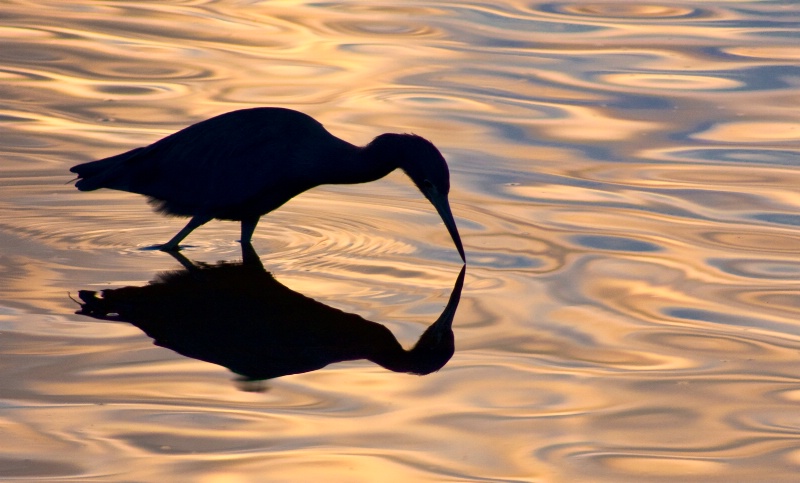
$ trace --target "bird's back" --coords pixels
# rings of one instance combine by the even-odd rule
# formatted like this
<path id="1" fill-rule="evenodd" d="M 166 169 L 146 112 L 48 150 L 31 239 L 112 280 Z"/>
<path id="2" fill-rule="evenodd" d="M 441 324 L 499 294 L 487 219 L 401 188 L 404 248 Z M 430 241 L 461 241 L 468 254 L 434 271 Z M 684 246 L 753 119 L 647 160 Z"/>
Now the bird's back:
<path id="1" fill-rule="evenodd" d="M 202 212 L 216 218 L 239 219 L 248 216 L 258 216 L 276 208 L 298 193 L 325 182 L 319 175 L 339 157 L 347 157 L 357 148 L 329 134 L 321 124 L 309 116 L 293 110 L 277 108 L 257 108 L 230 112 L 190 126 L 151 145 L 105 159 L 76 166 L 71 170 L 81 177 L 76 186 L 82 190 L 108 188 L 142 194 L 150 197 L 159 210 L 174 215 L 192 216 Z"/>

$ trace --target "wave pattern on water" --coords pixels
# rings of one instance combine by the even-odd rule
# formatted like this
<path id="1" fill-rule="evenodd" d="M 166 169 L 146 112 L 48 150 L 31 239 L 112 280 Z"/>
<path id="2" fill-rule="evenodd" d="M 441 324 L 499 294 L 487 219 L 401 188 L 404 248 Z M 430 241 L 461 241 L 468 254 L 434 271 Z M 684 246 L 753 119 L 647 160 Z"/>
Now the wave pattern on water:
<path id="1" fill-rule="evenodd" d="M 0 351 L 2 416 L 0 477 L 48 481 L 60 478 L 146 481 L 188 479 L 371 481 L 387 475 L 399 481 L 481 480 L 502 481 L 793 481 L 800 470 L 800 423 L 797 418 L 800 341 L 800 208 L 797 22 L 800 12 L 792 2 L 635 3 L 619 1 L 414 2 L 398 5 L 356 1 L 284 2 L 72 2 L 15 0 L 0 5 L 0 97 Z M 451 164 L 453 208 L 466 248 L 469 268 L 455 325 L 456 354 L 440 372 L 421 378 L 391 374 L 355 361 L 271 381 L 261 388 L 236 383 L 227 370 L 162 349 L 131 327 L 74 316 L 76 291 L 144 285 L 178 263 L 167 254 L 141 249 L 167 240 L 184 222 L 154 215 L 141 197 L 115 192 L 78 193 L 69 183 L 68 166 L 147 144 L 192 123 L 232 109 L 275 104 L 308 112 L 341 137 L 362 146 L 382 131 L 414 132 L 435 141 Z M 385 323 L 403 344 L 412 344 L 445 303 L 460 262 L 436 213 L 401 174 L 368 185 L 317 188 L 263 218 L 253 240 L 262 262 L 285 285 L 334 307 Z M 208 263 L 241 258 L 237 224 L 213 221 L 194 233 L 184 254 Z"/>

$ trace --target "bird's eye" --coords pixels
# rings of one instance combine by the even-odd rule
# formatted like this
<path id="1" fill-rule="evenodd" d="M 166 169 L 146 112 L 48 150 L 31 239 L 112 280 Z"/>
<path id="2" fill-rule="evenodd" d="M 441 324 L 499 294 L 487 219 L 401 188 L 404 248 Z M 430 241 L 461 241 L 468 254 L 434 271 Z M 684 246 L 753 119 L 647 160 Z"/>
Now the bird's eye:
<path id="1" fill-rule="evenodd" d="M 433 186 L 432 182 L 427 179 L 426 178 L 423 182 L 423 186 L 427 189 L 432 189 L 433 187 Z"/>

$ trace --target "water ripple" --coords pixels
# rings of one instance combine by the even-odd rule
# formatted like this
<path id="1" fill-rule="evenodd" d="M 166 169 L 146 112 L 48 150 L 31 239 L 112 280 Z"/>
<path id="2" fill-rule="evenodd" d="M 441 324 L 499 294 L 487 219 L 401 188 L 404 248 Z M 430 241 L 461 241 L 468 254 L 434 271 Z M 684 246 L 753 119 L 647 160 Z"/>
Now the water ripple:
<path id="1" fill-rule="evenodd" d="M 795 480 L 800 467 L 797 411 L 800 296 L 797 97 L 797 7 L 791 2 L 655 3 L 571 1 L 431 2 L 385 5 L 353 0 L 305 2 L 38 2 L 18 0 L 0 4 L 0 98 L 0 185 L 0 302 L 2 478 L 160 481 L 216 479 L 324 480 L 491 481 Z M 144 285 L 158 273 L 179 268 L 170 255 L 141 249 L 169 239 L 185 222 L 154 215 L 140 196 L 114 192 L 79 193 L 69 183 L 68 166 L 147 144 L 181 128 L 225 111 L 258 105 L 277 105 L 305 110 L 347 141 L 362 145 L 381 132 L 416 132 L 438 145 L 450 164 L 452 207 L 464 241 L 470 267 L 455 328 L 456 352 L 449 366 L 424 378 L 392 376 L 353 361 L 255 386 L 234 384 L 227 370 L 175 354 L 121 323 L 88 323 L 75 315 L 75 290 Z M 407 348 L 441 308 L 461 262 L 444 227 L 429 204 L 400 172 L 374 184 L 316 188 L 262 219 L 253 242 L 267 269 L 293 290 L 347 312 L 384 322 Z M 241 259 L 238 224 L 213 221 L 192 235 L 183 254 L 204 263 Z"/>
<path id="2" fill-rule="evenodd" d="M 613 20 L 617 23 L 634 23 L 639 24 L 643 21 L 651 21 L 655 22 L 663 19 L 672 22 L 676 20 L 707 20 L 721 17 L 721 10 L 684 6 L 650 4 L 646 5 L 637 5 L 621 2 L 585 3 L 564 3 L 545 3 L 532 5 L 532 9 L 548 14 L 560 16 L 567 20 L 576 19 L 604 19 Z"/>

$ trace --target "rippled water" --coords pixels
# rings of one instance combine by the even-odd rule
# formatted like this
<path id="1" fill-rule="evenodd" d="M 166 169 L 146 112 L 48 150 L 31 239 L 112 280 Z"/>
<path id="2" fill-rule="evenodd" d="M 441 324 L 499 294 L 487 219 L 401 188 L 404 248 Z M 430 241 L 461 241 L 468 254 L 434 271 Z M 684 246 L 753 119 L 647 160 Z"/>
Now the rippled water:
<path id="1" fill-rule="evenodd" d="M 794 1 L 669 3 L 463 2 L 123 2 L 11 0 L 0 5 L 0 371 L 0 476 L 3 480 L 196 481 L 795 481 L 800 467 L 800 134 L 800 50 L 797 46 L 800 11 Z M 426 376 L 397 373 L 358 357 L 317 370 L 260 381 L 239 381 L 233 371 L 159 346 L 131 323 L 77 315 L 79 294 L 161 283 L 196 266 L 220 271 L 243 266 L 236 223 L 213 221 L 193 234 L 183 260 L 140 248 L 168 240 L 184 222 L 154 215 L 140 196 L 116 192 L 79 193 L 69 182 L 69 166 L 147 144 L 184 126 L 229 110 L 262 105 L 290 107 L 311 114 L 344 139 L 362 145 L 381 132 L 414 132 L 435 141 L 452 166 L 451 201 L 470 261 L 453 327 L 456 351 L 443 369 Z M 181 304 L 168 316 L 189 328 L 200 326 L 197 303 L 220 303 L 235 329 L 267 286 L 330 314 L 333 308 L 385 326 L 408 349 L 443 312 L 458 277 L 461 262 L 434 210 L 400 173 L 367 185 L 316 188 L 262 219 L 253 241 L 264 268 L 255 282 L 212 287 L 179 319 Z M 254 336 L 235 342 L 259 346 Z"/>

